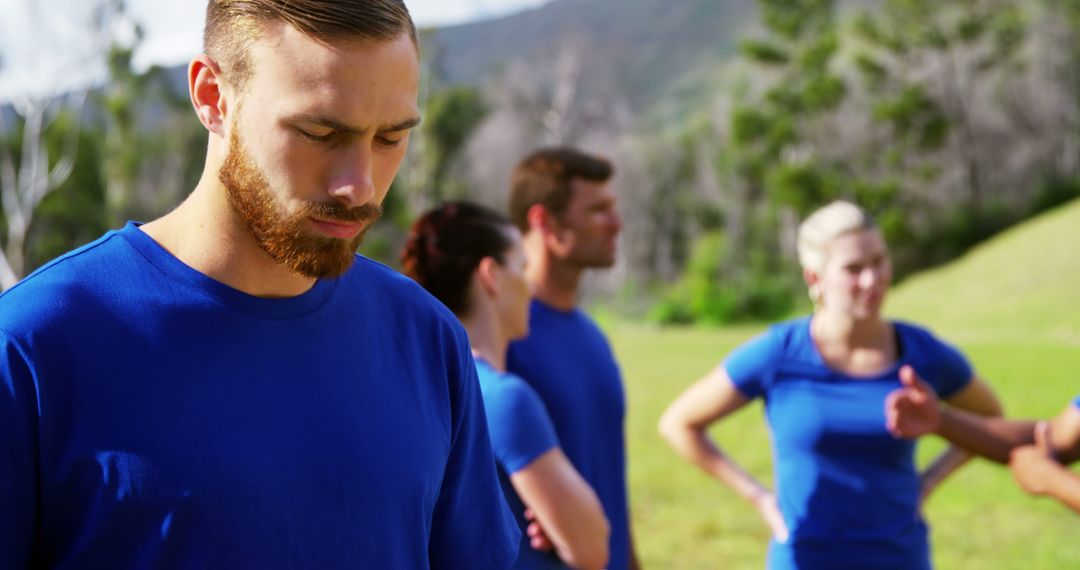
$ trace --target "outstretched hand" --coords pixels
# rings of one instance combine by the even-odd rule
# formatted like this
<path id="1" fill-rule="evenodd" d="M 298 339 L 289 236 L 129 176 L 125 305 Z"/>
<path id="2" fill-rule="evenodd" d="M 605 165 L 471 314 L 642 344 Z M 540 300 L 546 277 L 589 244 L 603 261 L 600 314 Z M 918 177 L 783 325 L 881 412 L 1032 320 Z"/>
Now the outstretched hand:
<path id="1" fill-rule="evenodd" d="M 887 396 L 885 403 L 886 427 L 895 437 L 912 439 L 938 430 L 941 418 L 940 404 L 934 391 L 929 384 L 922 380 L 910 365 L 903 365 L 899 372 L 902 387 L 895 390 Z"/>
<path id="2" fill-rule="evenodd" d="M 1054 457 L 1054 453 L 1051 443 L 1049 423 L 1043 421 L 1036 424 L 1034 434 L 1035 444 L 1015 447 L 1010 455 L 1009 466 L 1016 482 L 1023 490 L 1030 494 L 1037 495 L 1045 494 L 1048 490 L 1048 484 L 1055 472 L 1061 469 Z"/>

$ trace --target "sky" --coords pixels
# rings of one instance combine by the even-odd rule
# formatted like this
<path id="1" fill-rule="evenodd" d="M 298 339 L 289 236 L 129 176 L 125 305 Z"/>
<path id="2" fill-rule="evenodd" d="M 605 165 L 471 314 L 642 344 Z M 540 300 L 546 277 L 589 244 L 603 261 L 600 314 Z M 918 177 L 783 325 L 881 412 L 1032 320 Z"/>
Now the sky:
<path id="1" fill-rule="evenodd" d="M 88 32 L 92 20 L 89 5 L 96 3 L 88 0 L 0 0 L 0 101 L 6 101 L 21 93 L 54 91 L 59 86 L 85 84 L 100 79 L 104 73 L 104 66 L 93 57 L 102 42 L 94 39 Z M 183 63 L 200 50 L 205 2 L 196 0 L 127 0 L 128 14 L 144 28 L 145 37 L 136 54 L 135 66 L 141 69 L 153 64 L 170 65 Z M 548 0 L 405 0 L 418 26 L 434 26 L 455 24 L 503 15 L 543 4 Z M 113 32 L 119 37 L 131 36 L 130 30 L 121 27 Z"/>

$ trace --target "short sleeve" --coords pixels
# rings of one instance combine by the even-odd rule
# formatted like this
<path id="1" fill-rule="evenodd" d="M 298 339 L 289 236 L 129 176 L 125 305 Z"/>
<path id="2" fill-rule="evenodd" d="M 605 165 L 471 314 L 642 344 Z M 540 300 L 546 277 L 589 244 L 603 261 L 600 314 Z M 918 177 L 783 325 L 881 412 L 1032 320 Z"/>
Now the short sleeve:
<path id="1" fill-rule="evenodd" d="M 916 334 L 910 336 L 919 339 L 911 346 L 905 346 L 903 350 L 914 350 L 917 354 L 910 355 L 916 370 L 934 389 L 940 398 L 948 399 L 967 386 L 972 380 L 973 370 L 967 359 L 957 348 L 937 338 L 927 331 L 917 329 Z"/>
<path id="2" fill-rule="evenodd" d="M 433 516 L 429 546 L 429 557 L 432 568 L 502 569 L 510 567 L 517 556 L 520 532 L 505 500 L 499 483 L 484 413 L 475 366 L 463 332 L 456 335 L 456 355 L 448 357 L 456 361 L 449 366 L 452 407 L 451 449 Z"/>
<path id="3" fill-rule="evenodd" d="M 1072 401 L 1072 405 L 1079 410 L 1080 410 L 1080 395 L 1079 395 Z"/>
<path id="4" fill-rule="evenodd" d="M 737 389 L 746 396 L 751 399 L 763 396 L 766 392 L 770 381 L 771 373 L 780 355 L 778 354 L 779 346 L 774 328 L 742 344 L 728 355 L 723 362 L 725 370 Z"/>
<path id="5" fill-rule="evenodd" d="M 36 539 L 34 534 L 37 524 L 37 434 L 36 429 L 37 393 L 31 368 L 23 354 L 6 335 L 0 333 L 0 568 L 28 568 Z"/>
<path id="6" fill-rule="evenodd" d="M 513 474 L 526 467 L 542 454 L 558 446 L 558 440 L 553 424 L 538 394 L 527 384 L 515 376 L 505 374 L 494 388 L 483 393 L 489 431 L 496 459 L 507 474 Z"/>

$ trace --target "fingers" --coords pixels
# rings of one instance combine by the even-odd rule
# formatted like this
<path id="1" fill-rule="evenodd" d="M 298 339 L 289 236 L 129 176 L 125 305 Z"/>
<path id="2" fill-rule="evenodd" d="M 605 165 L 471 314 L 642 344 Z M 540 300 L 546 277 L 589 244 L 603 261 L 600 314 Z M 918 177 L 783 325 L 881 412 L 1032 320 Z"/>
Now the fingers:
<path id="1" fill-rule="evenodd" d="M 526 533 L 530 540 L 530 545 L 533 549 L 543 551 L 551 551 L 554 547 L 545 533 L 543 528 L 537 519 L 534 511 L 530 508 L 525 508 L 524 515 L 526 520 L 530 521 L 526 528 Z"/>
<path id="2" fill-rule="evenodd" d="M 930 395 L 930 388 L 918 375 L 912 366 L 908 365 L 903 365 L 899 371 L 899 378 L 901 383 L 904 387 L 912 390 L 910 396 L 915 403 L 922 403 Z"/>
<path id="3" fill-rule="evenodd" d="M 1041 421 L 1036 424 L 1034 432 L 1034 445 L 1048 457 L 1054 458 L 1054 450 L 1051 443 L 1050 424 L 1045 421 Z"/>
<path id="4" fill-rule="evenodd" d="M 526 529 L 526 533 L 529 537 L 531 547 L 536 550 L 549 551 L 553 549 L 553 545 L 547 537 L 539 523 L 535 522 L 531 522 Z"/>

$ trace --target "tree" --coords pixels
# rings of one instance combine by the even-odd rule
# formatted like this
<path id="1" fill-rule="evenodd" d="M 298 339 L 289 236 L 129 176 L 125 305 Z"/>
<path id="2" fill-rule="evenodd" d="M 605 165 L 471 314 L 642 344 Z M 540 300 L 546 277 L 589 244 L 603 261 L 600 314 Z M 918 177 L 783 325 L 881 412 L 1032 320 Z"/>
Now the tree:
<path id="1" fill-rule="evenodd" d="M 62 83 L 63 77 L 58 74 L 51 85 L 41 91 L 16 97 L 12 104 L 21 136 L 21 145 L 17 154 L 10 145 L 0 145 L 0 196 L 6 224 L 6 239 L 0 254 L 0 288 L 11 288 L 25 273 L 25 256 L 26 238 L 31 226 L 35 211 L 45 197 L 62 185 L 72 172 L 78 145 L 83 106 L 87 97 L 87 86 L 72 87 Z M 123 14 L 123 2 L 116 0 L 101 0 L 91 11 L 89 26 L 91 38 L 89 50 L 72 55 L 64 68 L 59 68 L 63 73 L 100 62 L 110 44 L 114 21 Z M 62 122 L 66 136 L 58 157 L 50 152 L 46 134 L 52 128 Z M 4 116 L 0 112 L 0 132 L 10 132 Z"/>
<path id="2" fill-rule="evenodd" d="M 919 171 L 918 164 L 928 158 L 932 160 L 951 143 L 955 159 L 948 161 L 962 166 L 962 176 L 969 213 L 977 218 L 984 213 L 987 195 L 987 167 L 980 152 L 981 141 L 987 136 L 986 127 L 980 119 L 980 104 L 986 105 L 983 93 L 996 77 L 1017 73 L 1018 55 L 1025 39 L 1026 16 L 1019 3 L 1009 0 L 959 0 L 945 3 L 928 0 L 886 0 L 878 12 L 860 15 L 855 30 L 864 44 L 856 61 L 873 100 L 874 117 L 892 128 L 892 137 L 884 156 L 898 167 Z"/>
<path id="3" fill-rule="evenodd" d="M 478 91 L 472 88 L 459 86 L 445 89 L 435 94 L 428 99 L 422 127 L 426 152 L 424 157 L 427 162 L 430 171 L 428 187 L 430 203 L 436 204 L 452 193 L 448 187 L 448 176 L 450 169 L 463 150 L 471 134 L 488 112 L 487 105 Z"/>

